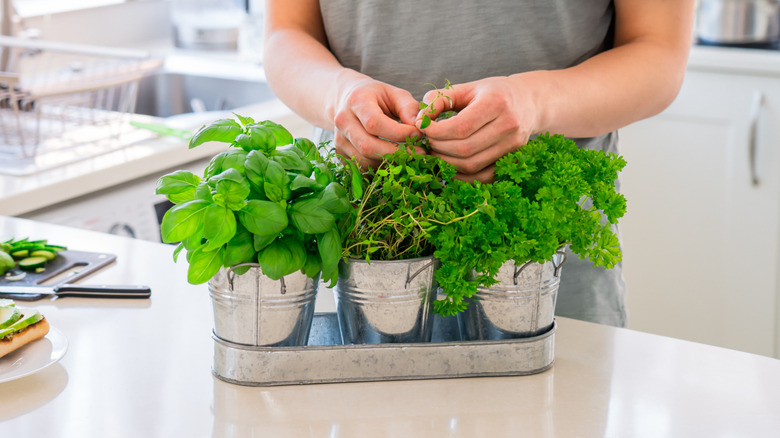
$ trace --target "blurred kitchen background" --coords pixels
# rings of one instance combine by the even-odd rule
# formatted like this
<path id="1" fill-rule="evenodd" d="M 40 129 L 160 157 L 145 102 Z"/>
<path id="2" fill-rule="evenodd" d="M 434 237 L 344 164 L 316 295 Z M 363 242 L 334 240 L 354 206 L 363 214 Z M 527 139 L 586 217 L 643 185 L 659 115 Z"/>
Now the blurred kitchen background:
<path id="1" fill-rule="evenodd" d="M 280 122 L 298 136 L 310 137 L 311 127 L 277 100 L 265 82 L 262 67 L 262 0 L 3 0 L 0 71 L 0 214 L 72 226 L 159 242 L 159 222 L 168 204 L 153 191 L 160 175 L 183 167 L 198 172 L 223 145 L 207 145 L 191 150 L 186 149 L 186 134 L 212 120 L 233 113 Z M 625 274 L 629 290 L 629 328 L 780 358 L 780 60 L 780 7 L 777 0 L 700 0 L 686 80 L 676 101 L 663 113 L 620 130 L 621 151 L 629 163 L 622 176 L 629 212 L 621 223 Z"/>

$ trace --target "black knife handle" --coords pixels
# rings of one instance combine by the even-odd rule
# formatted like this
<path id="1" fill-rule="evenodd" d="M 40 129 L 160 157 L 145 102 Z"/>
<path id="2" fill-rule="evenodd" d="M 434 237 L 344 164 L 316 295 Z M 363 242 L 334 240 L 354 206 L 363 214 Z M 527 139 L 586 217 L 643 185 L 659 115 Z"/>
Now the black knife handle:
<path id="1" fill-rule="evenodd" d="M 140 285 L 92 285 L 70 284 L 64 284 L 56 287 L 55 292 L 57 296 L 66 297 L 83 297 L 106 298 L 149 298 L 151 294 L 151 290 L 148 286 Z"/>

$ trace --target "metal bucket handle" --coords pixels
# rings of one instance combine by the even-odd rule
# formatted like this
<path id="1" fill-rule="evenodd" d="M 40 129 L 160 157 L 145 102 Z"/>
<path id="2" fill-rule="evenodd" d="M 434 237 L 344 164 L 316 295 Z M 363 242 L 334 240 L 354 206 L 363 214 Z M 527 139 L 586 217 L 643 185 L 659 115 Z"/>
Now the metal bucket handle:
<path id="1" fill-rule="evenodd" d="M 227 276 L 229 288 L 230 292 L 234 292 L 233 287 L 233 280 L 237 274 L 234 273 L 234 269 L 241 267 L 247 266 L 252 267 L 260 267 L 259 263 L 250 262 L 238 264 L 228 268 L 228 272 Z M 281 286 L 280 291 L 282 295 L 286 294 L 286 285 L 283 275 L 280 279 Z"/>
<path id="2" fill-rule="evenodd" d="M 563 256 L 562 261 L 558 264 L 556 264 L 554 259 L 554 257 L 552 261 L 554 269 L 554 277 L 560 277 L 560 271 L 567 259 L 567 255 L 565 250 L 558 249 L 555 254 L 557 255 L 559 254 Z M 518 278 L 524 269 L 532 263 L 532 261 L 529 261 L 518 268 L 515 264 L 515 272 L 513 278 L 514 285 L 517 285 Z"/>
<path id="3" fill-rule="evenodd" d="M 416 271 L 415 273 L 410 276 L 409 275 L 409 271 L 407 271 L 407 278 L 405 284 L 405 289 L 409 289 L 408 288 L 410 284 L 413 279 L 431 266 L 432 266 L 434 262 L 435 261 L 431 260 L 423 266 Z"/>

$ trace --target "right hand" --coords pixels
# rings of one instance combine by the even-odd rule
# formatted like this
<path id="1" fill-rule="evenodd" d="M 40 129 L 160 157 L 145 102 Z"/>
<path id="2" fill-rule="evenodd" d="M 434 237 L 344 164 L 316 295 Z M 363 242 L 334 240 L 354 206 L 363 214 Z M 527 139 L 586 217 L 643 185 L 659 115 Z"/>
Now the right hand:
<path id="1" fill-rule="evenodd" d="M 419 102 L 407 91 L 367 77 L 363 77 L 349 82 L 340 92 L 333 119 L 335 127 L 334 145 L 337 153 L 348 158 L 355 157 L 362 167 L 370 166 L 374 167 L 378 166 L 383 155 L 395 152 L 396 146 L 393 142 L 403 143 L 407 137 L 422 136 L 415 125 L 416 117 L 419 110 Z"/>

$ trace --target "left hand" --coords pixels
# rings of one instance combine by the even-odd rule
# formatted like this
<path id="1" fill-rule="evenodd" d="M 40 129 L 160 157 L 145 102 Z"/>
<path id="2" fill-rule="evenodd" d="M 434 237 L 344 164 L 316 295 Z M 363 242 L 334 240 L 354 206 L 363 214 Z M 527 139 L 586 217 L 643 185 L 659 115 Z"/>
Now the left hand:
<path id="1" fill-rule="evenodd" d="M 503 156 L 518 149 L 527 142 L 537 123 L 538 113 L 533 88 L 524 83 L 522 74 L 509 77 L 492 77 L 472 82 L 454 85 L 450 89 L 439 91 L 451 99 L 452 103 L 445 97 L 436 98 L 433 108 L 437 111 L 431 120 L 443 111 L 454 110 L 459 113 L 448 119 L 433 122 L 422 131 L 429 138 L 431 153 L 454 165 L 458 170 L 457 179 L 469 180 L 492 181 L 494 163 Z M 423 102 L 429 105 L 436 97 L 437 91 L 433 90 L 425 95 Z M 424 112 L 420 110 L 417 124 L 418 128 Z"/>

